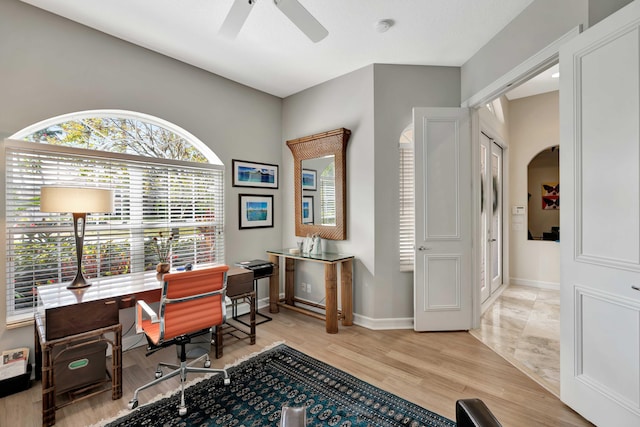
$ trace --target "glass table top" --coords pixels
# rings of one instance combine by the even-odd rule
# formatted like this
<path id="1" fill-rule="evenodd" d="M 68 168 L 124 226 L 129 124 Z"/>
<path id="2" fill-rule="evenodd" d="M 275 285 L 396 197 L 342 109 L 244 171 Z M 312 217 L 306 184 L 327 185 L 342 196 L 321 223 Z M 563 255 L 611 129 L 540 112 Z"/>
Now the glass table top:
<path id="1" fill-rule="evenodd" d="M 323 252 L 319 254 L 311 254 L 295 253 L 291 253 L 289 248 L 284 249 L 270 250 L 265 251 L 269 254 L 272 254 L 286 257 L 295 259 L 317 261 L 322 262 L 333 263 L 342 261 L 354 258 L 355 256 L 341 253 Z"/>

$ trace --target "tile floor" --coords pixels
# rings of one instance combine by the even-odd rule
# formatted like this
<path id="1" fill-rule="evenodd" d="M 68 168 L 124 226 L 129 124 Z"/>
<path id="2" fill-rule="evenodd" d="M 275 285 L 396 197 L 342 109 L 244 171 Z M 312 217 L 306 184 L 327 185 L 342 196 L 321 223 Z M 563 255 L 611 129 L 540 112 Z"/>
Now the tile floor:
<path id="1" fill-rule="evenodd" d="M 485 313 L 481 316 L 481 327 L 469 332 L 477 338 L 555 395 L 559 397 L 560 387 L 559 383 L 560 331 L 560 291 L 511 284 Z"/>

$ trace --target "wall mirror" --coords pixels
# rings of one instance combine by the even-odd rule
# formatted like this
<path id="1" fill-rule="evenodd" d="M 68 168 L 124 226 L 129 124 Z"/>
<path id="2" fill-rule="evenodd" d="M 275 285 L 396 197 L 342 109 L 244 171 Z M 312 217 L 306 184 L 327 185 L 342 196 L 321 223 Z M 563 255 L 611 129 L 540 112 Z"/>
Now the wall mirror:
<path id="1" fill-rule="evenodd" d="M 560 197 L 559 172 L 559 146 L 554 146 L 545 149 L 536 155 L 531 161 L 528 166 L 528 240 L 536 240 L 560 241 L 560 235 L 559 221 Z"/>
<path id="2" fill-rule="evenodd" d="M 295 230 L 296 236 L 305 236 L 318 233 L 323 239 L 340 240 L 346 240 L 346 148 L 351 132 L 347 129 L 341 128 L 335 130 L 287 141 L 287 145 L 293 154 L 294 164 L 295 212 Z"/>

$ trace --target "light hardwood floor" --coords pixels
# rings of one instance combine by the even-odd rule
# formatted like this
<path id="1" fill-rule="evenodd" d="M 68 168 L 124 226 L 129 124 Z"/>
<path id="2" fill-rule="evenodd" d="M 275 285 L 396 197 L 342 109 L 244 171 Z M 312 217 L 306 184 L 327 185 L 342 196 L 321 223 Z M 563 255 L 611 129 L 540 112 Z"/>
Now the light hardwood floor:
<path id="1" fill-rule="evenodd" d="M 455 419 L 455 400 L 462 398 L 477 397 L 484 401 L 505 427 L 548 426 L 586 426 L 591 425 L 562 403 L 554 396 L 511 365 L 467 332 L 440 333 L 417 333 L 411 330 L 375 331 L 355 326 L 341 328 L 337 335 L 325 334 L 323 322 L 291 311 L 283 310 L 272 321 L 258 326 L 257 343 L 252 346 L 246 341 L 234 342 L 224 347 L 224 358 L 211 360 L 214 367 L 230 363 L 279 341 L 347 372 L 361 379 L 451 419 Z M 114 416 L 125 409 L 135 387 L 152 380 L 157 360 L 170 360 L 176 353 L 174 348 L 165 349 L 146 358 L 143 347 L 124 352 L 123 361 L 123 399 L 112 401 L 108 392 L 58 410 L 56 426 L 86 426 Z M 29 390 L 0 399 L 0 426 L 38 426 L 41 422 L 41 383 L 35 383 Z M 157 395 L 177 388 L 177 381 L 169 380 L 161 386 L 143 391 L 139 396 L 141 406 Z"/>

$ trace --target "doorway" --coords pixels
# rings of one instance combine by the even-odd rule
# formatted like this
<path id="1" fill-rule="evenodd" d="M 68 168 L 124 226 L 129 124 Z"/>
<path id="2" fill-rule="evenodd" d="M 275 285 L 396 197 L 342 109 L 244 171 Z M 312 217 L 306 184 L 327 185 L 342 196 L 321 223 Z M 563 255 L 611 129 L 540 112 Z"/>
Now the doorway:
<path id="1" fill-rule="evenodd" d="M 554 240 L 528 240 L 529 210 L 537 209 L 535 214 L 547 214 L 553 211 L 543 210 L 540 182 L 536 184 L 537 193 L 529 190 L 528 165 L 539 152 L 550 147 L 559 145 L 558 89 L 541 93 L 529 93 L 524 96 L 507 96 L 500 97 L 509 113 L 505 121 L 509 135 L 502 162 L 510 166 L 502 168 L 508 172 L 498 181 L 506 188 L 504 197 L 500 201 L 506 209 L 500 209 L 504 216 L 503 240 L 507 241 L 504 257 L 508 267 L 503 266 L 506 285 L 494 293 L 491 288 L 490 271 L 485 273 L 485 293 L 480 297 L 483 302 L 489 296 L 482 308 L 480 327 L 471 333 L 553 393 L 559 396 L 559 243 Z M 483 156 L 487 171 L 491 171 L 491 132 L 479 137 L 479 162 L 482 167 Z M 486 171 L 484 205 L 488 217 L 493 207 L 489 204 L 493 191 L 486 181 L 494 181 Z M 485 250 L 489 259 L 483 263 L 492 268 L 488 243 Z M 556 180 L 545 175 L 541 181 L 547 184 Z M 491 219 L 483 218 L 478 229 L 482 230 L 482 224 L 491 224 Z M 489 236 L 488 240 L 493 238 L 487 228 L 482 236 Z M 553 74 L 554 70 L 549 69 L 542 73 Z M 529 192 L 532 196 L 529 202 Z"/>

